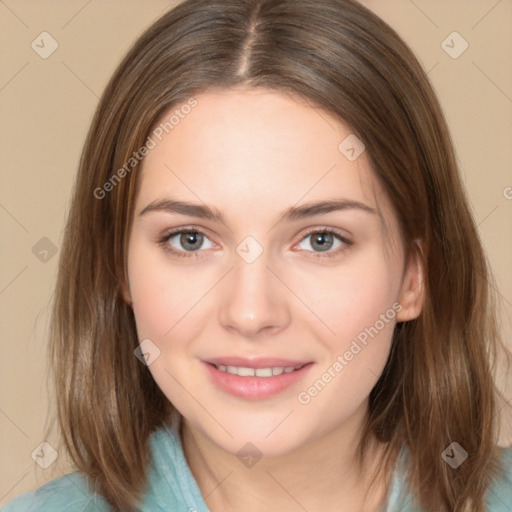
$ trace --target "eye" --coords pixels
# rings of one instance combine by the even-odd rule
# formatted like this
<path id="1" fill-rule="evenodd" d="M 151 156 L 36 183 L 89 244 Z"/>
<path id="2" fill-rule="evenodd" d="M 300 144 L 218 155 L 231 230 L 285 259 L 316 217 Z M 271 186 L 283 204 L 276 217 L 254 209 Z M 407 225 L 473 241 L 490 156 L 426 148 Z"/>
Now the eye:
<path id="1" fill-rule="evenodd" d="M 206 234 L 196 228 L 180 228 L 169 233 L 163 236 L 158 242 L 165 250 L 179 257 L 197 257 L 197 255 L 192 253 L 198 252 L 200 249 L 211 248 L 215 245 L 210 241 L 210 247 L 203 247 L 203 243 L 207 240 L 209 240 Z"/>
<path id="2" fill-rule="evenodd" d="M 339 254 L 349 248 L 352 244 L 352 242 L 336 231 L 328 229 L 317 229 L 306 233 L 306 234 L 301 241 L 301 244 L 308 240 L 311 236 L 311 242 L 308 244 L 313 248 L 313 252 L 318 253 L 327 253 L 325 254 L 317 254 L 314 256 L 325 257 L 331 257 Z M 330 250 L 334 248 L 337 250 Z"/>
<path id="3" fill-rule="evenodd" d="M 200 250 L 215 247 L 214 243 L 210 241 L 206 234 L 202 231 L 196 228 L 190 228 L 184 227 L 173 231 L 163 236 L 158 242 L 167 252 L 179 257 L 199 257 Z M 323 228 L 312 230 L 304 235 L 299 245 L 305 243 L 311 236 L 311 241 L 308 245 L 314 249 L 312 251 L 303 247 L 299 247 L 309 252 L 314 252 L 316 257 L 332 257 L 337 255 L 348 249 L 353 243 L 338 232 L 331 229 Z M 205 241 L 209 241 L 210 245 L 205 248 L 203 245 Z"/>

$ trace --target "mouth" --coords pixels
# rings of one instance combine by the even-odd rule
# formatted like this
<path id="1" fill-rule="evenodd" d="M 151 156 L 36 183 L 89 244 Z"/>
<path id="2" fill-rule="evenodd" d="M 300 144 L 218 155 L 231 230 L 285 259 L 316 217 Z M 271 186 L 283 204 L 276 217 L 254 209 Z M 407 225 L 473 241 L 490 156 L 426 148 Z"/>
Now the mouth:
<path id="1" fill-rule="evenodd" d="M 296 366 L 279 366 L 259 368 L 232 366 L 223 365 L 221 364 L 217 365 L 210 363 L 218 370 L 232 375 L 236 375 L 242 377 L 256 377 L 267 378 L 280 375 L 284 373 L 291 373 L 302 368 L 306 363 Z"/>
<path id="2" fill-rule="evenodd" d="M 304 378 L 314 364 L 313 362 L 306 362 L 270 359 L 251 360 L 236 358 L 220 358 L 201 362 L 213 384 L 220 390 L 233 396 L 250 400 L 260 400 L 280 394 Z"/>

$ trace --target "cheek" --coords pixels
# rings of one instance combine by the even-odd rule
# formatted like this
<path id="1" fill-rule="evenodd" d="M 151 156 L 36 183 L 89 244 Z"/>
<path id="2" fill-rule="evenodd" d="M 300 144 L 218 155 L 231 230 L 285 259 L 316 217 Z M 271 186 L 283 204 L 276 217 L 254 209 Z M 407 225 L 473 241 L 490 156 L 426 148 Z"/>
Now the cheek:
<path id="1" fill-rule="evenodd" d="M 334 376 L 331 391 L 343 392 L 347 402 L 359 403 L 371 390 L 381 374 L 387 360 L 391 346 L 393 332 L 396 322 L 396 316 L 400 306 L 397 302 L 400 286 L 400 261 L 389 263 L 377 247 L 345 269 L 332 275 L 330 280 L 325 281 L 324 296 L 330 300 L 324 298 L 322 316 L 335 334 L 322 337 L 328 356 L 323 368 L 319 368 L 320 375 L 328 369 Z M 352 390 L 350 394 L 344 393 L 348 388 Z"/>
<path id="2" fill-rule="evenodd" d="M 366 330 L 376 326 L 378 330 L 382 331 L 383 337 L 390 337 L 395 320 L 397 305 L 393 306 L 398 297 L 401 283 L 400 275 L 400 261 L 388 262 L 383 256 L 378 246 L 360 256 L 334 270 L 330 269 L 316 279 L 314 288 L 311 281 L 304 281 L 310 289 L 310 293 L 314 298 L 313 302 L 315 310 L 320 318 L 330 327 L 332 336 L 322 336 L 327 342 L 335 348 L 341 349 L 348 343 L 362 333 L 362 339 Z"/>
<path id="3" fill-rule="evenodd" d="M 135 240 L 129 251 L 128 271 L 133 307 L 139 338 L 149 338 L 154 340 L 157 344 L 163 341 L 171 332 L 179 328 L 179 322 L 193 307 L 195 302 L 205 293 L 205 278 L 201 277 L 200 273 L 187 267 L 171 264 L 163 250 L 156 251 L 144 244 Z"/>
<path id="4" fill-rule="evenodd" d="M 327 357 L 321 361 L 317 371 L 304 386 L 297 399 L 302 405 L 313 404 L 314 409 L 337 421 L 358 407 L 369 394 L 380 376 L 389 355 L 397 313 L 401 308 L 397 301 L 401 282 L 400 277 L 400 260 L 390 263 L 382 256 L 381 251 L 377 249 L 367 252 L 364 258 L 359 258 L 354 263 L 329 274 L 329 278 L 316 282 L 322 284 L 317 289 L 316 311 L 332 331 L 330 336 L 323 325 L 318 327 L 318 337 L 323 343 Z M 333 402 L 339 406 L 333 407 Z"/>
<path id="5" fill-rule="evenodd" d="M 201 286 L 196 274 L 191 279 L 191 271 L 175 265 L 170 265 L 165 255 L 146 247 L 134 244 L 129 253 L 128 270 L 129 280 L 138 337 L 141 342 L 147 339 L 151 340 L 150 349 L 157 355 L 148 368 L 154 380 L 170 401 L 180 410 L 187 410 L 191 407 L 187 400 L 187 395 L 182 388 L 194 390 L 194 370 L 190 364 L 189 358 L 185 356 L 189 341 L 195 337 L 194 326 L 190 322 L 188 313 L 197 312 L 193 305 L 206 293 L 205 285 Z"/>
<path id="6" fill-rule="evenodd" d="M 133 266 L 139 270 L 130 272 L 130 286 L 133 302 L 133 308 L 136 321 L 139 338 L 149 338 L 156 341 L 167 331 L 172 327 L 172 319 L 170 312 L 174 311 L 177 304 L 176 294 L 169 293 L 169 289 L 166 276 L 157 265 L 151 265 L 146 262 L 142 265 L 137 265 L 137 260 L 135 257 L 133 261 Z"/>

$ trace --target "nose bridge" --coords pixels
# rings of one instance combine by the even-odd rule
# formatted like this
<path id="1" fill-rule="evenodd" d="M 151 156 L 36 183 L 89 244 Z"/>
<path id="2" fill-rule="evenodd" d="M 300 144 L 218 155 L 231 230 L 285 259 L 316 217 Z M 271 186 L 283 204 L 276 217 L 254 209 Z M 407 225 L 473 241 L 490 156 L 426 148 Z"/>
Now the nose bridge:
<path id="1" fill-rule="evenodd" d="M 256 297 L 261 296 L 266 296 L 270 286 L 270 279 L 273 275 L 268 268 L 270 264 L 267 252 L 262 252 L 254 261 L 248 260 L 238 254 L 234 260 L 234 266 L 231 286 L 234 294 L 240 295 L 239 299 L 250 296 Z"/>
<path id="2" fill-rule="evenodd" d="M 233 269 L 227 279 L 222 291 L 222 299 L 220 303 L 219 319 L 224 327 L 237 330 L 244 336 L 248 337 L 258 333 L 261 329 L 281 327 L 286 323 L 288 317 L 285 298 L 279 282 L 268 267 L 272 267 L 268 252 L 264 250 L 256 251 L 249 240 L 247 244 L 241 243 L 237 248 L 237 254 L 233 254 Z"/>

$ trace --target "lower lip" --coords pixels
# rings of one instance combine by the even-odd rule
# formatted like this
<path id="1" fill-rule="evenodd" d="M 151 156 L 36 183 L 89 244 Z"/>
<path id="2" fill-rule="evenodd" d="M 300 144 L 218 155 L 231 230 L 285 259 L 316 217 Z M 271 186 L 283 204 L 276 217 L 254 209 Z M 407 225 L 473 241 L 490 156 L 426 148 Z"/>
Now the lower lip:
<path id="1" fill-rule="evenodd" d="M 301 368 L 290 373 L 285 373 L 270 377 L 243 377 L 218 370 L 214 365 L 210 363 L 202 362 L 208 372 L 214 384 L 223 391 L 237 397 L 253 400 L 261 400 L 278 394 L 301 380 L 309 371 L 314 363 L 308 363 Z"/>

